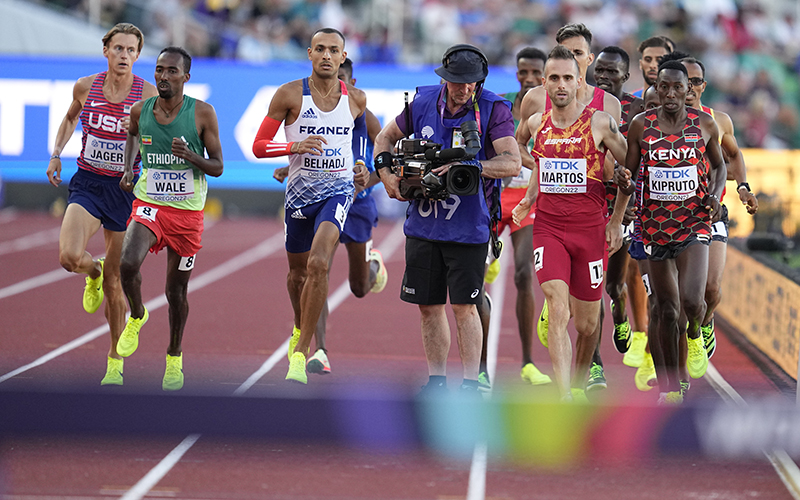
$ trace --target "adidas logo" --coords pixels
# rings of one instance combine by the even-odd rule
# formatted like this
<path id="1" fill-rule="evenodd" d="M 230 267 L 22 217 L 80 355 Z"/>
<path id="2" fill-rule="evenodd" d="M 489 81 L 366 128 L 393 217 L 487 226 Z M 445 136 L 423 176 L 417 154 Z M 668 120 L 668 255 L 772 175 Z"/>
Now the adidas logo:
<path id="1" fill-rule="evenodd" d="M 302 213 L 301 209 L 297 209 L 296 211 L 291 214 L 291 217 L 295 219 L 306 219 L 306 216 L 303 214 Z"/>
<path id="2" fill-rule="evenodd" d="M 304 112 L 301 116 L 301 118 L 308 119 L 316 119 L 317 117 L 312 108 L 309 108 L 308 110 Z"/>

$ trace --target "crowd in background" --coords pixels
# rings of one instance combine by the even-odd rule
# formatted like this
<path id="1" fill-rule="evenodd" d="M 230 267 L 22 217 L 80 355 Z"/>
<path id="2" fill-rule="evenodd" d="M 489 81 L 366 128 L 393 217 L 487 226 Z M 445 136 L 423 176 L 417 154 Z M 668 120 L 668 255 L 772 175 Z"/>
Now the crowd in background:
<path id="1" fill-rule="evenodd" d="M 798 109 L 800 104 L 797 76 L 800 66 L 800 27 L 796 2 L 788 0 L 731 1 L 727 0 L 406 0 L 44 0 L 49 3 L 74 12 L 89 11 L 89 2 L 101 2 L 103 26 L 130 21 L 143 29 L 149 42 L 158 47 L 179 43 L 195 56 L 242 60 L 260 64 L 273 60 L 304 60 L 306 47 L 315 29 L 325 26 L 337 27 L 346 34 L 348 55 L 357 63 L 372 62 L 393 64 L 438 62 L 444 50 L 452 44 L 466 42 L 481 47 L 493 65 L 514 66 L 516 51 L 529 44 L 548 52 L 555 44 L 555 32 L 565 23 L 582 22 L 594 32 L 594 53 L 607 45 L 619 45 L 631 55 L 631 81 L 625 88 L 630 92 L 641 86 L 637 47 L 640 41 L 653 35 L 665 35 L 675 41 L 678 49 L 690 53 L 705 62 L 709 84 L 703 103 L 728 112 L 734 121 L 740 144 L 745 147 L 800 148 Z"/>

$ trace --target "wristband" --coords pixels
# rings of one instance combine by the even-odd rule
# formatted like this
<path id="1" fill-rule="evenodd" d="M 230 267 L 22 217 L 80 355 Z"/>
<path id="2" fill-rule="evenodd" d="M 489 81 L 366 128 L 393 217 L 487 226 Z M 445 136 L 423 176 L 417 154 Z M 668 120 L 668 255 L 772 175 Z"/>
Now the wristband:
<path id="1" fill-rule="evenodd" d="M 746 182 L 742 182 L 738 184 L 737 189 L 738 190 L 742 189 L 742 187 L 746 188 L 747 192 L 751 192 L 751 189 L 748 183 Z"/>
<path id="2" fill-rule="evenodd" d="M 60 155 L 56 154 L 54 154 L 50 156 L 51 161 L 53 159 L 60 159 Z"/>
<path id="3" fill-rule="evenodd" d="M 393 157 L 391 153 L 387 152 L 382 152 L 375 157 L 374 162 L 374 167 L 376 172 L 383 168 L 391 168 L 393 161 Z"/>

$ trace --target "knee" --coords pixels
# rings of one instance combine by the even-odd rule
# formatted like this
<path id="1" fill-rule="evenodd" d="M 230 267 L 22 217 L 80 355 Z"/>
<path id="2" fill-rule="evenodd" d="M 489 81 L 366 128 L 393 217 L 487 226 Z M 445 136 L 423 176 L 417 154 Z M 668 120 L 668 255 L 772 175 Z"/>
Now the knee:
<path id="1" fill-rule="evenodd" d="M 533 280 L 533 276 L 531 266 L 529 263 L 526 265 L 519 266 L 515 269 L 514 280 L 515 286 L 518 291 L 524 291 L 532 289 Z"/>
<path id="2" fill-rule="evenodd" d="M 306 267 L 308 276 L 315 279 L 320 279 L 326 277 L 328 272 L 329 263 L 327 258 L 322 258 L 313 254 L 309 256 Z"/>
<path id="3" fill-rule="evenodd" d="M 670 303 L 666 304 L 662 303 L 659 308 L 660 320 L 666 324 L 677 323 L 680 315 L 680 309 L 676 304 Z"/>
<path id="4" fill-rule="evenodd" d="M 623 293 L 624 287 L 625 287 L 624 283 L 613 282 L 609 280 L 606 280 L 605 285 L 605 290 L 611 299 L 616 301 Z"/>
<path id="5" fill-rule="evenodd" d="M 599 322 L 599 316 L 591 315 L 585 318 L 575 318 L 575 327 L 577 332 L 579 336 L 588 337 L 594 334 L 597 329 Z"/>
<path id="6" fill-rule="evenodd" d="M 717 305 L 721 300 L 721 290 L 719 285 L 709 283 L 705 291 L 705 302 L 710 305 Z"/>
<path id="7" fill-rule="evenodd" d="M 67 251 L 62 250 L 59 254 L 59 263 L 66 271 L 71 272 L 75 272 L 79 266 L 83 253 L 77 254 Z"/>
<path id="8" fill-rule="evenodd" d="M 362 298 L 366 296 L 370 290 L 369 286 L 362 283 L 358 283 L 350 280 L 350 288 L 353 295 L 357 298 Z"/>
<path id="9" fill-rule="evenodd" d="M 683 310 L 685 311 L 688 318 L 697 318 L 701 316 L 705 313 L 706 304 L 704 299 L 700 297 L 692 297 L 685 299 L 682 303 Z"/>
<path id="10" fill-rule="evenodd" d="M 165 294 L 169 304 L 180 304 L 186 302 L 188 284 L 177 284 L 173 283 L 171 284 L 167 284 L 165 288 Z"/>
<path id="11" fill-rule="evenodd" d="M 134 278 L 139 271 L 139 267 L 137 263 L 127 258 L 123 255 L 120 260 L 119 273 L 120 279 L 123 283 L 128 282 Z"/>

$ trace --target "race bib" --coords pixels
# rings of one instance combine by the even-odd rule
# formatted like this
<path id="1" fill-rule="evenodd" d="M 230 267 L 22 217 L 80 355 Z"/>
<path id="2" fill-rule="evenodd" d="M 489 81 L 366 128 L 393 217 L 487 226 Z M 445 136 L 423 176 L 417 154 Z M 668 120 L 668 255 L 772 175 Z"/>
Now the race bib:
<path id="1" fill-rule="evenodd" d="M 588 263 L 589 269 L 591 288 L 596 289 L 602 284 L 604 272 L 603 271 L 603 259 L 598 260 L 594 261 Z"/>
<path id="2" fill-rule="evenodd" d="M 510 188 L 527 188 L 529 184 L 532 174 L 531 170 L 523 166 L 521 169 L 520 174 L 512 178 L 510 182 L 507 187 Z"/>
<path id="3" fill-rule="evenodd" d="M 634 223 L 632 220 L 629 224 L 625 225 L 622 226 L 622 233 L 623 241 L 630 241 L 632 237 L 634 230 Z"/>
<path id="4" fill-rule="evenodd" d="M 148 206 L 138 206 L 136 212 L 137 216 L 150 221 L 155 222 L 158 209 L 154 207 Z"/>
<path id="5" fill-rule="evenodd" d="M 712 237 L 715 236 L 726 238 L 728 237 L 727 229 L 725 223 L 720 220 L 712 225 Z"/>
<path id="6" fill-rule="evenodd" d="M 196 255 L 193 255 L 188 257 L 181 257 L 178 268 L 179 271 L 189 271 L 193 269 L 195 263 L 195 259 Z"/>
<path id="7" fill-rule="evenodd" d="M 649 178 L 650 198 L 654 200 L 663 201 L 684 201 L 696 195 L 699 184 L 698 177 L 697 166 L 691 166 L 673 168 L 653 167 L 649 167 Z"/>
<path id="8" fill-rule="evenodd" d="M 539 161 L 539 184 L 540 192 L 544 193 L 563 194 L 571 194 L 586 193 L 587 175 L 587 164 L 586 159 L 575 159 L 541 158 Z"/>
<path id="9" fill-rule="evenodd" d="M 87 134 L 85 147 L 83 156 L 85 161 L 94 168 L 117 172 L 122 172 L 124 169 L 124 154 L 125 140 L 115 140 L 103 139 L 96 137 L 91 134 Z"/>
<path id="10" fill-rule="evenodd" d="M 544 247 L 539 247 L 534 250 L 533 261 L 536 272 L 540 271 L 543 267 L 543 253 Z"/>
<path id="11" fill-rule="evenodd" d="M 194 179 L 192 169 L 178 170 L 165 170 L 149 169 L 147 172 L 146 193 L 151 199 L 166 202 L 176 202 L 188 200 L 194 198 Z"/>

